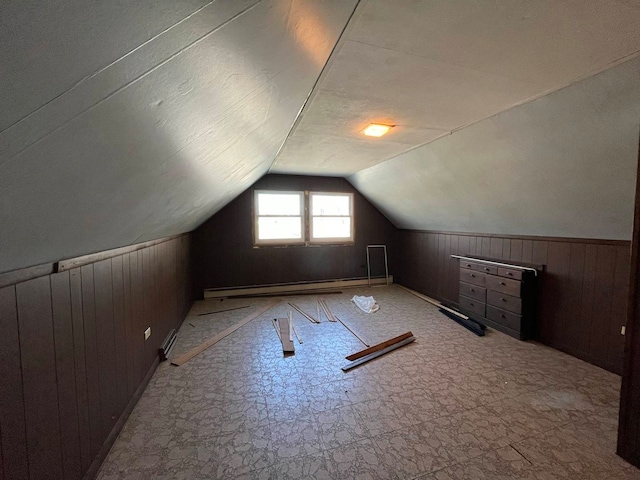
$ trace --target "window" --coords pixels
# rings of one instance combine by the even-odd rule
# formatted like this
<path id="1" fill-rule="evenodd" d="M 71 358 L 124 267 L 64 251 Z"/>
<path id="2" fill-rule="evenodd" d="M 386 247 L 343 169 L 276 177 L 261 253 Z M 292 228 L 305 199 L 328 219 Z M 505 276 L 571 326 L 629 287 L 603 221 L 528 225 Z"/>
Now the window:
<path id="1" fill-rule="evenodd" d="M 310 195 L 310 209 L 311 213 L 310 232 L 310 240 L 313 242 L 322 242 L 353 241 L 353 195 L 340 193 L 318 193 L 312 192 Z"/>
<path id="2" fill-rule="evenodd" d="M 278 245 L 348 243 L 354 243 L 353 202 L 353 193 L 260 191 L 256 190 L 254 194 L 254 241 L 256 245 Z"/>
<path id="3" fill-rule="evenodd" d="M 276 192 L 256 191 L 254 195 L 255 199 L 255 244 L 286 244 L 304 243 L 304 227 L 303 222 L 304 200 L 304 192 Z"/>

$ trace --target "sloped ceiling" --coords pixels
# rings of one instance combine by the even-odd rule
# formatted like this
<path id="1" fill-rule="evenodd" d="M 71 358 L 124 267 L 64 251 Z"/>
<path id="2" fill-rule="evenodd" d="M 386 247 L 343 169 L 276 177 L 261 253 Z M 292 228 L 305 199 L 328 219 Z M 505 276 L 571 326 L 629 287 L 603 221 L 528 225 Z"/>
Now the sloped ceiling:
<path id="1" fill-rule="evenodd" d="M 355 7 L 357 1 L 333 0 L 144 0 L 133 2 L 86 2 L 77 0 L 30 0 L 3 4 L 0 23 L 0 272 L 112 248 L 192 230 L 263 175 L 267 171 Z"/>
<path id="2" fill-rule="evenodd" d="M 638 135 L 640 131 L 640 57 L 571 86 L 473 125 L 453 134 L 350 176 L 350 181 L 400 227 L 412 229 L 630 240 L 633 226 L 636 164 L 638 160 Z"/>
<path id="3" fill-rule="evenodd" d="M 640 51 L 640 2 L 636 0 L 515 0 L 507 2 L 455 0 L 151 0 L 86 3 L 79 0 L 27 0 L 3 4 L 0 29 L 0 272 L 193 230 L 267 172 L 345 176 L 402 227 L 504 233 L 628 238 L 634 167 L 631 142 L 637 142 L 636 95 L 637 56 Z M 389 136 L 374 140 L 361 136 L 362 127 L 374 120 L 396 125 Z M 529 207 L 505 207 L 505 194 L 520 194 Z M 499 179 L 517 186 L 495 186 L 493 171 Z M 562 211 L 545 220 L 542 212 Z M 591 177 L 572 185 L 576 175 Z M 595 196 L 585 194 L 587 188 L 599 190 Z M 597 166 L 613 162 L 612 170 Z"/>
<path id="4" fill-rule="evenodd" d="M 333 175 L 350 175 L 496 114 L 592 75 L 640 52 L 640 1 L 568 0 L 519 0 L 497 1 L 441 0 L 418 1 L 362 0 L 340 43 L 293 132 L 271 169 L 271 173 L 299 173 Z M 384 138 L 374 139 L 362 136 L 362 129 L 370 122 L 397 125 Z"/>

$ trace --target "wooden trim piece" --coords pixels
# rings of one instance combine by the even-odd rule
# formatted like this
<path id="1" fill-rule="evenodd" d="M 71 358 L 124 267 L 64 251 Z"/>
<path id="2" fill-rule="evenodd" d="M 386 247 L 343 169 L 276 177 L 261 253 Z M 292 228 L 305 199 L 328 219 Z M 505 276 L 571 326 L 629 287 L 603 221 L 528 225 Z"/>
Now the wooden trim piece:
<path id="1" fill-rule="evenodd" d="M 0 288 L 1 288 L 23 282 L 54 273 L 55 267 L 54 263 L 46 263 L 48 264 L 43 264 L 16 270 L 9 271 L 4 273 L 0 273 Z"/>
<path id="2" fill-rule="evenodd" d="M 421 294 L 402 285 L 397 284 L 397 286 L 413 295 L 426 301 L 439 308 L 449 312 L 452 314 L 465 320 L 469 320 L 469 317 L 444 305 L 436 300 L 433 299 L 425 295 Z"/>
<path id="3" fill-rule="evenodd" d="M 305 291 L 316 290 L 321 293 L 322 289 L 336 289 L 357 286 L 368 286 L 368 279 L 358 279 L 333 280 L 321 282 L 298 283 L 271 285 L 267 285 L 252 287 L 241 287 L 230 289 L 204 289 L 204 299 L 213 298 L 242 296 L 255 294 L 278 293 L 284 294 L 293 292 L 298 293 Z M 370 280 L 372 285 L 386 284 L 385 278 L 378 278 Z M 393 276 L 389 275 L 389 283 L 393 283 Z"/>
<path id="4" fill-rule="evenodd" d="M 410 229 L 397 229 L 401 232 L 409 232 L 433 234 L 455 235 L 460 236 L 494 238 L 500 238 L 522 240 L 557 242 L 578 243 L 605 245 L 626 246 L 630 246 L 631 240 L 602 239 L 588 238 L 561 237 L 545 236 L 519 235 L 508 234 L 488 233 L 456 232 Z"/>
<path id="5" fill-rule="evenodd" d="M 76 268 L 103 260 L 126 254 L 156 245 L 188 235 L 188 233 L 183 233 L 146 242 L 94 253 L 76 257 L 59 261 L 56 265 L 56 272 L 60 272 Z"/>
<path id="6" fill-rule="evenodd" d="M 243 306 L 228 308 L 210 312 L 202 313 L 198 314 L 198 316 L 205 316 L 220 313 L 232 311 L 242 309 L 249 308 L 250 306 L 251 305 L 247 305 Z"/>
<path id="7" fill-rule="evenodd" d="M 365 356 L 369 355 L 373 353 L 384 349 L 390 346 L 400 342 L 408 338 L 413 336 L 412 332 L 410 331 L 403 334 L 360 351 L 345 357 L 348 360 L 352 361 Z"/>
<path id="8" fill-rule="evenodd" d="M 171 365 L 179 366 L 185 363 L 191 359 L 209 348 L 215 344 L 248 323 L 260 316 L 280 303 L 280 300 L 274 300 L 264 305 L 237 323 L 226 329 L 203 343 L 171 361 Z"/>
<path id="9" fill-rule="evenodd" d="M 412 336 L 394 344 L 387 347 L 382 350 L 374 352 L 358 359 L 340 368 L 345 372 L 349 370 L 365 363 L 369 361 L 384 355 L 409 344 L 417 339 Z"/>
<path id="10" fill-rule="evenodd" d="M 371 347 L 369 346 L 371 345 L 364 340 L 353 330 L 342 321 L 339 317 L 335 316 L 336 320 L 339 322 L 351 333 L 361 342 L 367 347 Z"/>
<path id="11" fill-rule="evenodd" d="M 320 299 L 319 298 L 318 303 L 324 312 L 326 317 L 327 317 L 328 321 L 333 322 L 337 322 L 336 318 L 331 311 L 326 303 L 324 299 Z M 317 316 L 320 318 L 320 315 Z"/>
<path id="12" fill-rule="evenodd" d="M 296 310 L 311 322 L 316 324 L 321 322 L 310 315 L 304 312 L 301 308 L 294 304 L 290 302 L 288 304 Z"/>

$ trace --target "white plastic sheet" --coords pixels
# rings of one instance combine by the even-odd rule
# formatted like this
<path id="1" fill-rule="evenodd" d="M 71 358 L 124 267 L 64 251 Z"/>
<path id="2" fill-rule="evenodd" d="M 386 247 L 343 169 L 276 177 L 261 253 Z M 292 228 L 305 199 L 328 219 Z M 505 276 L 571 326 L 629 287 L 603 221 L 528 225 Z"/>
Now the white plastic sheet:
<path id="1" fill-rule="evenodd" d="M 379 310 L 380 307 L 372 296 L 355 296 L 350 300 L 359 308 L 366 313 L 374 313 Z"/>

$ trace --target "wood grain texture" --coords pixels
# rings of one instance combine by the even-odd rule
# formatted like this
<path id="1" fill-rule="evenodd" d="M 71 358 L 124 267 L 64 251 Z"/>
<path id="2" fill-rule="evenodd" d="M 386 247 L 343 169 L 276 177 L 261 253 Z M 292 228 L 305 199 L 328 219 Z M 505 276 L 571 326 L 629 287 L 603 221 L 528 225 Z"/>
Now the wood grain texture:
<path id="1" fill-rule="evenodd" d="M 6 478 L 22 480 L 29 478 L 29 471 L 26 432 L 26 422 L 24 412 L 24 402 L 22 386 L 22 371 L 15 286 L 0 288 L 0 328 L 3 338 L 3 344 L 0 350 L 0 394 L 0 424 L 2 428 L 0 438 L 3 454 L 3 471 Z"/>
<path id="2" fill-rule="evenodd" d="M 80 269 L 74 269 L 69 272 L 70 276 L 70 286 L 71 308 L 73 328 L 74 355 L 74 359 L 76 378 L 76 393 L 78 412 L 78 424 L 82 471 L 86 472 L 92 462 L 93 456 L 91 450 L 91 440 L 87 383 L 87 374 L 85 354 L 85 338 L 82 293 L 82 278 Z"/>
<path id="3" fill-rule="evenodd" d="M 78 479 L 95 473 L 131 409 L 157 364 L 156 350 L 162 340 L 159 331 L 179 327 L 193 300 L 190 276 L 191 262 L 189 242 L 181 237 L 56 274 L 44 273 L 31 279 L 35 269 L 11 274 L 22 283 L 0 288 L 0 326 L 5 342 L 0 350 L 0 479 Z M 155 334 L 144 344 L 143 329 L 150 324 Z M 138 264 L 145 256 L 149 260 L 142 276 Z M 144 252 L 155 247 L 153 252 Z"/>
<path id="4" fill-rule="evenodd" d="M 83 472 L 81 462 L 80 442 L 76 388 L 73 324 L 71 305 L 70 278 L 69 272 L 51 275 L 51 286 L 53 325 L 57 378 L 62 456 L 64 479 L 74 479 L 81 478 Z"/>
<path id="5" fill-rule="evenodd" d="M 619 318 L 626 316 L 626 304 L 620 300 L 629 287 L 627 281 L 629 245 L 606 241 L 600 243 L 592 239 L 574 242 L 522 237 L 461 234 L 399 230 L 398 244 L 403 252 L 395 272 L 395 281 L 445 303 L 456 306 L 458 302 L 458 262 L 448 256 L 453 252 L 484 256 L 497 259 L 546 265 L 546 272 L 542 278 L 537 315 L 538 327 L 537 340 L 613 372 L 621 373 L 623 352 Z"/>
<path id="6" fill-rule="evenodd" d="M 60 431 L 59 406 L 57 395 L 56 369 L 50 281 L 49 277 L 42 277 L 16 285 L 21 359 L 23 378 L 24 405 L 27 436 L 27 447 L 29 458 L 29 474 L 32 479 L 58 479 L 63 478 Z"/>
<path id="7" fill-rule="evenodd" d="M 367 278 L 366 258 L 366 244 L 387 244 L 389 271 L 393 273 L 397 256 L 396 241 L 396 228 L 346 180 L 341 178 L 280 175 L 267 175 L 200 226 L 193 234 L 194 257 L 199 260 L 194 266 L 194 276 L 199 296 L 205 288 L 262 285 L 300 281 L 317 281 L 350 278 Z M 253 189 L 273 190 L 345 192 L 354 194 L 355 243 L 351 245 L 296 246 L 287 248 L 269 247 L 254 248 L 252 228 Z M 376 258 L 375 269 L 384 265 Z"/>
<path id="8" fill-rule="evenodd" d="M 279 299 L 267 303 L 238 322 L 211 338 L 207 340 L 200 345 L 177 357 L 170 362 L 174 365 L 180 366 L 209 348 L 232 333 L 260 316 L 280 303 Z"/>

